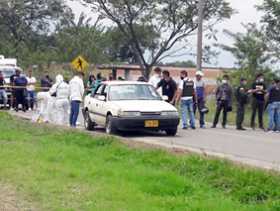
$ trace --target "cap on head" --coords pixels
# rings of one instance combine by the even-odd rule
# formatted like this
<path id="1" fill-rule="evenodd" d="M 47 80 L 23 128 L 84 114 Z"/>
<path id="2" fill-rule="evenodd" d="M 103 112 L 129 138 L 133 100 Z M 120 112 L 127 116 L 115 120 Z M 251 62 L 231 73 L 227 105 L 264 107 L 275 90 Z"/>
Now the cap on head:
<path id="1" fill-rule="evenodd" d="M 204 75 L 205 74 L 201 71 L 197 71 L 196 74 L 196 76 L 200 76 L 203 77 Z"/>

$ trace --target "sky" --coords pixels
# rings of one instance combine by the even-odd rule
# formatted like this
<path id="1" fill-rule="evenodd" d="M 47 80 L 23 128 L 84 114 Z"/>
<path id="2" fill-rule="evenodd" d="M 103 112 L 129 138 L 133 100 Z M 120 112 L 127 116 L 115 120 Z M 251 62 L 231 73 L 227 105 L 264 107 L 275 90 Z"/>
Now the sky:
<path id="1" fill-rule="evenodd" d="M 234 42 L 230 38 L 223 33 L 224 28 L 233 32 L 245 32 L 244 28 L 241 24 L 251 23 L 255 23 L 259 22 L 262 15 L 263 14 L 254 7 L 261 4 L 263 0 L 227 0 L 231 6 L 236 12 L 230 19 L 218 24 L 214 27 L 218 30 L 217 39 L 218 37 L 218 43 L 230 45 Z M 230 53 L 223 51 L 219 50 L 220 52 L 219 56 L 215 59 L 212 64 L 204 64 L 204 66 L 231 67 L 234 67 L 236 62 L 234 58 Z M 95 18 L 91 11 L 87 8 L 85 8 L 77 2 L 72 2 L 69 0 L 69 4 L 72 8 L 77 17 L 81 12 L 85 12 L 88 16 L 92 16 Z M 166 59 L 164 62 L 191 60 L 195 61 L 194 57 L 184 55 L 179 57 Z M 196 52 L 196 37 L 190 37 L 189 40 L 192 49 Z M 210 44 L 213 43 L 205 39 L 205 44 Z M 174 48 L 176 49 L 176 45 Z"/>

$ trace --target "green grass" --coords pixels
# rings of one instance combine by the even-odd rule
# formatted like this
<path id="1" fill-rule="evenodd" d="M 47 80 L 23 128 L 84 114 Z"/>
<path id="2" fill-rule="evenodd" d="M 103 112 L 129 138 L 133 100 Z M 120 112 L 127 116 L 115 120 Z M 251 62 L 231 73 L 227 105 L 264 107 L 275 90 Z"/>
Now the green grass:
<path id="1" fill-rule="evenodd" d="M 222 160 L 207 159 L 199 156 L 189 155 L 175 155 L 159 150 L 133 149 L 118 142 L 115 138 L 107 137 L 93 137 L 88 134 L 71 130 L 57 129 L 51 126 L 34 125 L 28 122 L 16 119 L 4 113 L 0 113 L 0 183 L 14 186 L 18 192 L 32 201 L 42 210 L 129 210 L 133 211 L 174 210 L 207 210 L 223 211 L 250 210 L 255 211 L 280 210 L 280 178 L 278 174 L 243 168 Z"/>

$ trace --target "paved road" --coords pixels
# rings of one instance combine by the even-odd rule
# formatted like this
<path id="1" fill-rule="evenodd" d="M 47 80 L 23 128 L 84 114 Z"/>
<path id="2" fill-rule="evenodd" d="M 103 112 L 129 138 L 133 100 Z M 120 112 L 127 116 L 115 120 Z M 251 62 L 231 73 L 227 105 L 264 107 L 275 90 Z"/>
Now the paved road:
<path id="1" fill-rule="evenodd" d="M 167 137 L 163 134 L 137 133 L 138 134 L 132 133 L 127 134 L 124 138 L 132 141 L 158 145 L 168 148 L 173 148 L 187 150 L 192 152 L 225 158 L 245 164 L 247 164 L 258 167 L 280 171 L 280 133 L 268 133 L 261 131 L 255 131 L 249 130 L 242 132 L 237 131 L 233 128 L 225 129 L 209 129 L 187 130 L 188 131 L 179 130 L 177 137 Z M 30 119 L 31 113 L 25 114 L 21 113 L 16 114 Z M 105 131 L 101 129 L 101 130 L 96 131 L 101 133 Z M 80 122 L 83 122 L 82 118 L 80 116 Z"/>

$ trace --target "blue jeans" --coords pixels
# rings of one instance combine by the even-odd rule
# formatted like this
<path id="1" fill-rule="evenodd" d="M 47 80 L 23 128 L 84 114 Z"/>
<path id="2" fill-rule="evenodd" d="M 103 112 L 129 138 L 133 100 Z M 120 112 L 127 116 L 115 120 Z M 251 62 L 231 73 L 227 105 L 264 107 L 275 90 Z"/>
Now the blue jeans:
<path id="1" fill-rule="evenodd" d="M 273 102 L 268 105 L 269 121 L 269 128 L 267 129 L 272 130 L 276 130 L 280 131 L 280 102 Z"/>
<path id="2" fill-rule="evenodd" d="M 76 127 L 76 123 L 78 119 L 80 108 L 80 106 L 81 102 L 79 101 L 71 101 L 71 105 L 70 120 L 70 126 L 72 127 Z"/>
<path id="3" fill-rule="evenodd" d="M 190 126 L 193 128 L 195 128 L 195 117 L 193 107 L 193 100 L 191 99 L 189 100 L 181 100 L 181 104 L 182 120 L 183 128 L 188 128 L 188 117 L 189 115 L 190 122 Z"/>
<path id="4" fill-rule="evenodd" d="M 27 98 L 28 108 L 29 108 L 33 109 L 34 107 L 34 106 L 36 99 L 36 95 L 35 91 L 27 91 Z"/>

